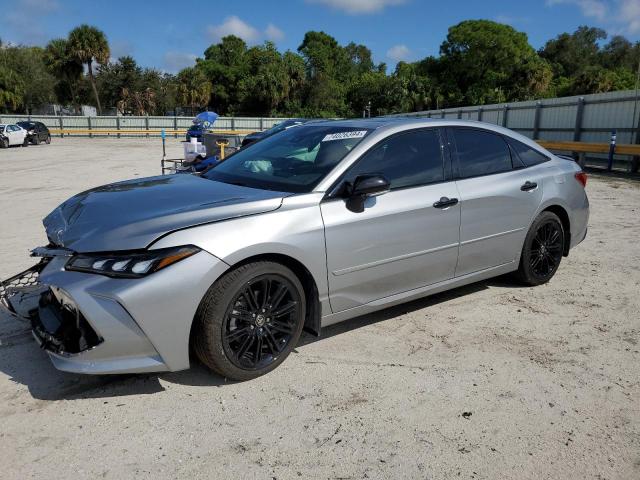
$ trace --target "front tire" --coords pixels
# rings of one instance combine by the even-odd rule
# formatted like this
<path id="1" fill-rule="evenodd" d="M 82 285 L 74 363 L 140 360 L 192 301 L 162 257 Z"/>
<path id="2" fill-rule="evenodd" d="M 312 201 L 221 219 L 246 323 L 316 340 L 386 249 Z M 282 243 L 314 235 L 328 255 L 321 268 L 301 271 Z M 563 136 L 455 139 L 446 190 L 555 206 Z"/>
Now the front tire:
<path id="1" fill-rule="evenodd" d="M 28 147 L 29 145 L 29 141 L 28 137 L 25 137 L 23 142 L 22 147 Z"/>
<path id="2" fill-rule="evenodd" d="M 39 145 L 40 143 L 40 139 L 38 135 L 37 134 L 33 136 L 32 143 L 35 145 Z"/>
<path id="3" fill-rule="evenodd" d="M 275 262 L 261 261 L 243 265 L 227 273 L 212 285 L 203 299 L 196 314 L 193 339 L 195 352 L 201 361 L 214 372 L 233 380 L 249 380 L 268 373 L 281 364 L 297 344 L 303 328 L 305 316 L 305 296 L 303 287 L 296 275 L 284 265 Z"/>
<path id="4" fill-rule="evenodd" d="M 9 148 L 9 140 L 5 138 L 1 138 L 3 139 L 0 139 L 0 148 Z"/>
<path id="5" fill-rule="evenodd" d="M 561 262 L 564 250 L 565 240 L 565 234 L 563 226 L 558 216 L 551 212 L 545 210 L 533 222 L 526 236 L 517 273 L 518 278 L 525 284 L 534 286 L 546 283 L 554 276 Z"/>

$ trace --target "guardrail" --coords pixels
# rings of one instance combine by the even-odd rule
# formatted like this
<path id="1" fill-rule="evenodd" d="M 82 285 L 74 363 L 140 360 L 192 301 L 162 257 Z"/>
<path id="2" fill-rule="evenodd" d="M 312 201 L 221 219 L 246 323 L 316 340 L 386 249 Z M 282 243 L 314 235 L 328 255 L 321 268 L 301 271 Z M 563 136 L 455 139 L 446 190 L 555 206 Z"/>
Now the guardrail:
<path id="1" fill-rule="evenodd" d="M 61 129 L 51 128 L 50 133 L 61 137 L 74 135 L 91 136 L 95 135 L 102 136 L 113 136 L 119 138 L 122 136 L 141 135 L 148 136 L 162 136 L 163 129 L 123 129 L 119 130 L 107 129 Z M 256 130 L 220 130 L 214 129 L 209 132 L 224 135 L 246 135 Z M 167 136 L 182 137 L 186 134 L 186 130 L 182 130 L 164 129 L 165 135 Z"/>
<path id="2" fill-rule="evenodd" d="M 580 142 L 564 141 L 554 141 L 536 140 L 538 144 L 549 150 L 569 152 L 578 154 L 578 162 L 582 168 L 585 166 L 587 153 L 600 154 L 608 154 L 608 170 L 611 170 L 613 159 L 613 155 L 630 155 L 634 157 L 631 162 L 630 171 L 633 173 L 637 172 L 639 164 L 638 159 L 640 156 L 640 145 L 632 144 L 616 144 L 614 139 L 609 143 Z"/>
<path id="3" fill-rule="evenodd" d="M 159 131 L 163 129 L 175 136 L 182 136 L 193 123 L 193 117 L 165 116 L 96 116 L 92 117 L 80 116 L 18 115 L 0 113 L 0 123 L 16 123 L 20 121 L 38 121 L 43 123 L 51 130 L 69 130 L 69 135 L 88 135 L 87 130 L 96 131 L 107 130 L 116 134 L 119 130 L 121 136 L 138 135 L 131 130 L 149 132 L 149 135 L 159 135 Z M 219 116 L 216 121 L 214 128 L 222 130 L 228 130 L 241 132 L 265 130 L 289 118 L 283 117 L 231 117 Z"/>

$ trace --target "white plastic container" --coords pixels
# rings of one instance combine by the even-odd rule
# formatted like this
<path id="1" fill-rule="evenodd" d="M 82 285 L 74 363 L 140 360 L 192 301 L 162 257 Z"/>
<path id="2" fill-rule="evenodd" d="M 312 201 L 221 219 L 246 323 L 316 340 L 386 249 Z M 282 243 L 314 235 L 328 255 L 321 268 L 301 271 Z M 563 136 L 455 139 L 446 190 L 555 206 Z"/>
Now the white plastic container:
<path id="1" fill-rule="evenodd" d="M 192 137 L 190 142 L 182 142 L 184 151 L 184 159 L 187 161 L 192 161 L 198 156 L 202 157 L 206 157 L 206 149 L 204 144 L 197 142 L 197 139 Z"/>

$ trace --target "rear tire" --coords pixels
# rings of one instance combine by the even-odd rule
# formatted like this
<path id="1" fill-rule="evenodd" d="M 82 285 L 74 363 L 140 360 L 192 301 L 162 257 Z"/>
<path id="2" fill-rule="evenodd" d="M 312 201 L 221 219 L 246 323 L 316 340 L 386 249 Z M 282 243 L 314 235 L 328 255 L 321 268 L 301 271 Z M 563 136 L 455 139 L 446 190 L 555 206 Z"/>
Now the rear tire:
<path id="1" fill-rule="evenodd" d="M 558 269 L 563 255 L 566 238 L 563 226 L 558 216 L 551 212 L 545 210 L 533 222 L 526 236 L 521 255 L 519 267 L 516 274 L 519 280 L 525 284 L 534 286 L 546 283 L 554 276 Z"/>
<path id="2" fill-rule="evenodd" d="M 50 134 L 46 136 L 45 142 L 46 144 L 50 144 L 51 142 L 51 136 Z"/>
<path id="3" fill-rule="evenodd" d="M 199 306 L 194 322 L 193 343 L 196 354 L 207 367 L 226 378 L 234 380 L 249 380 L 270 372 L 282 363 L 297 344 L 303 328 L 305 316 L 305 296 L 303 287 L 296 275 L 285 266 L 274 262 L 260 261 L 241 266 L 225 274 L 211 286 Z"/>

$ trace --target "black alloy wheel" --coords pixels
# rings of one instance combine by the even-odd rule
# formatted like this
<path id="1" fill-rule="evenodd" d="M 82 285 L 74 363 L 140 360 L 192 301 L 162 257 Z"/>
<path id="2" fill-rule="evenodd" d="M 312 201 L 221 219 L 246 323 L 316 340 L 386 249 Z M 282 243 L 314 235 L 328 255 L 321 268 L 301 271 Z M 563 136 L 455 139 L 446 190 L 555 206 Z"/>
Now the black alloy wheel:
<path id="1" fill-rule="evenodd" d="M 223 346 L 228 357 L 237 367 L 250 370 L 259 370 L 269 366 L 286 348 L 292 340 L 300 313 L 301 300 L 290 282 L 285 278 L 278 275 L 268 274 L 253 279 L 237 294 L 228 311 L 223 327 Z"/>
<path id="2" fill-rule="evenodd" d="M 305 291 L 297 275 L 285 265 L 271 261 L 257 261 L 238 266 L 226 273 L 210 287 L 200 304 L 194 320 L 192 343 L 198 358 L 210 369 L 228 379 L 237 380 L 249 380 L 270 372 L 283 362 L 295 347 L 302 333 L 306 314 L 306 302 Z"/>
<path id="3" fill-rule="evenodd" d="M 540 214 L 533 222 L 525 239 L 517 275 L 525 283 L 529 285 L 538 285 L 548 282 L 555 274 L 560 264 L 565 248 L 565 231 L 563 225 L 558 216 L 548 210 Z"/>
<path id="4" fill-rule="evenodd" d="M 555 220 L 549 220 L 539 226 L 533 241 L 529 260 L 531 269 L 534 274 L 540 278 L 544 278 L 552 276 L 559 264 L 562 257 L 563 245 L 563 235 L 561 227 Z"/>

